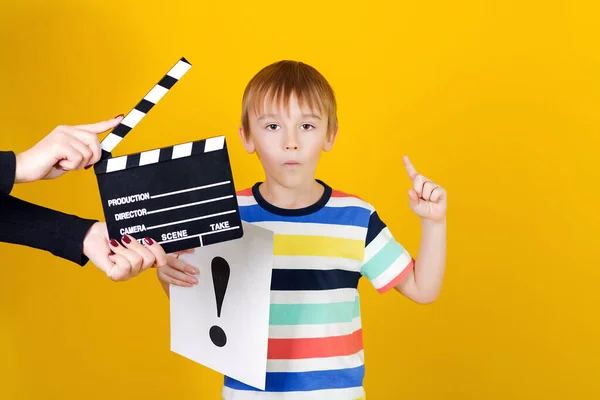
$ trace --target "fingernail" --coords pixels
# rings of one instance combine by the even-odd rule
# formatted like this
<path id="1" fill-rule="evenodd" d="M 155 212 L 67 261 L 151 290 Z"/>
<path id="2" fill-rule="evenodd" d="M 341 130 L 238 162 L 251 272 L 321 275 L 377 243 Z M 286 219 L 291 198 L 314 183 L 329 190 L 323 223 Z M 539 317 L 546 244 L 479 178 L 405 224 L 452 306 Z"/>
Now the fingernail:
<path id="1" fill-rule="evenodd" d="M 195 278 L 193 278 L 192 281 L 193 284 L 197 284 L 198 282 L 199 281 Z"/>
<path id="2" fill-rule="evenodd" d="M 119 245 L 118 242 L 114 239 L 110 239 L 110 242 L 111 246 L 116 247 L 120 246 Z"/>
<path id="3" fill-rule="evenodd" d="M 148 237 L 146 237 L 145 239 L 144 237 L 144 242 L 148 245 L 152 245 L 154 243 L 152 239 Z"/>
<path id="4" fill-rule="evenodd" d="M 122 238 L 122 240 L 125 244 L 129 244 L 131 243 L 131 239 L 127 236 L 124 235 Z"/>
<path id="5" fill-rule="evenodd" d="M 200 272 L 197 269 L 193 268 L 189 267 L 191 268 L 186 268 L 186 271 L 189 273 L 193 274 L 197 274 Z"/>
<path id="6" fill-rule="evenodd" d="M 84 168 L 86 170 L 90 168 L 91 167 L 93 166 L 91 165 L 89 165 Z"/>
<path id="7" fill-rule="evenodd" d="M 124 116 L 124 114 L 120 114 L 115 117 L 113 118 L 116 119 Z"/>

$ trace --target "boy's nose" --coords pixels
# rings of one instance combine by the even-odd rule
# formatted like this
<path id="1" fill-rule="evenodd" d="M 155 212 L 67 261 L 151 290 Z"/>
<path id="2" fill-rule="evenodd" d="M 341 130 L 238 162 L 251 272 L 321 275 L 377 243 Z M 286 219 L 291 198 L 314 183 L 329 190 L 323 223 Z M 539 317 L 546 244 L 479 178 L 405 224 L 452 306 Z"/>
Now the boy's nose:
<path id="1" fill-rule="evenodd" d="M 298 142 L 296 134 L 289 132 L 285 137 L 285 139 L 284 146 L 286 150 L 298 150 Z"/>

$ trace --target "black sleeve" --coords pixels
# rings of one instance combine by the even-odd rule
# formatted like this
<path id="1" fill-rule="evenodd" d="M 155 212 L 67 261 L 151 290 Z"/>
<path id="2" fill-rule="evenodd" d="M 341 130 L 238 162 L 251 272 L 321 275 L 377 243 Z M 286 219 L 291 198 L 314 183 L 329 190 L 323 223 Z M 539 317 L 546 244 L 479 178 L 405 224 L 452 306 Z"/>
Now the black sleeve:
<path id="1" fill-rule="evenodd" d="M 14 185 L 15 176 L 16 168 L 16 157 L 13 151 L 0 151 L 0 196 L 6 196 L 10 194 Z"/>
<path id="2" fill-rule="evenodd" d="M 10 152 L 0 152 L 0 242 L 22 245 L 48 251 L 55 255 L 83 266 L 90 260 L 83 254 L 83 241 L 88 231 L 96 221 L 82 218 L 50 209 L 18 199 L 9 195 L 12 190 L 14 183 L 16 164 L 15 153 Z"/>
<path id="3" fill-rule="evenodd" d="M 82 266 L 90 260 L 83 254 L 83 241 L 91 226 L 97 221 L 82 218 L 50 209 L 18 199 L 12 196 L 0 196 L 0 242 L 23 245 L 47 251 L 59 257 L 66 259 Z"/>

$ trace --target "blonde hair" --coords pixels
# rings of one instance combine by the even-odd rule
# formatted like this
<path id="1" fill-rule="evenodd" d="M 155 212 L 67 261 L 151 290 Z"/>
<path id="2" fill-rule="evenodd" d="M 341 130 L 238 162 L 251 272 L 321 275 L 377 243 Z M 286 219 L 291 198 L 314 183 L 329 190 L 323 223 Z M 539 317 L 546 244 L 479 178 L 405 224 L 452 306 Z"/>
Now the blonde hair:
<path id="1" fill-rule="evenodd" d="M 337 127 L 337 106 L 334 92 L 325 77 L 313 67 L 298 61 L 283 60 L 272 64 L 265 67 L 254 76 L 247 85 L 242 98 L 242 125 L 246 136 L 250 136 L 249 114 L 251 110 L 256 114 L 260 113 L 265 105 L 269 105 L 276 101 L 278 105 L 283 105 L 284 109 L 288 109 L 291 96 L 296 95 L 300 107 L 306 105 L 313 110 L 318 110 L 322 115 L 326 115 L 328 119 L 327 133 L 331 135 Z"/>

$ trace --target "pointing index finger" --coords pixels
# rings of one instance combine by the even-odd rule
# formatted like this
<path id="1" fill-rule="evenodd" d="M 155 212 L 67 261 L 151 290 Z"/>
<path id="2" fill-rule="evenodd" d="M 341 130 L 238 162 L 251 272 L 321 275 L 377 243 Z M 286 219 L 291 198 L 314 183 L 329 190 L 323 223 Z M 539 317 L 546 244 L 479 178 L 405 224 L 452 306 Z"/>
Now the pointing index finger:
<path id="1" fill-rule="evenodd" d="M 100 134 L 114 128 L 122 121 L 123 117 L 124 116 L 120 115 L 110 120 L 103 121 L 91 124 L 83 125 L 77 125 L 76 128 L 90 132 L 96 134 Z"/>
<path id="2" fill-rule="evenodd" d="M 410 161 L 408 157 L 409 156 L 403 156 L 403 159 L 405 167 L 409 177 L 413 182 L 414 180 L 418 174 L 416 170 Z"/>

